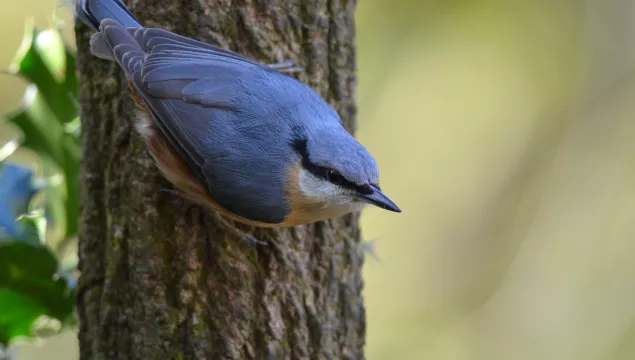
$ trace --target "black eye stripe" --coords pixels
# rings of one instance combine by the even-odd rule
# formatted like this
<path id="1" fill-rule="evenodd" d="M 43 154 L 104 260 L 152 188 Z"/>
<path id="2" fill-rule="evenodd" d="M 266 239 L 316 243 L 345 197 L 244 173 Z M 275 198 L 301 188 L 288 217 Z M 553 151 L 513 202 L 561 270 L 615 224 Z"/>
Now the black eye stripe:
<path id="1" fill-rule="evenodd" d="M 303 138 L 300 138 L 296 139 L 291 142 L 291 146 L 299 153 L 302 158 L 308 158 L 307 144 L 307 140 Z"/>
<path id="2" fill-rule="evenodd" d="M 369 185 L 358 185 L 348 180 L 338 172 L 333 169 L 326 168 L 315 164 L 311 163 L 309 159 L 307 145 L 307 140 L 303 138 L 293 140 L 291 145 L 302 158 L 302 164 L 305 169 L 315 176 L 323 179 L 340 186 L 346 188 L 353 190 L 361 194 L 369 194 L 373 192 Z"/>
<path id="3" fill-rule="evenodd" d="M 362 186 L 358 186 L 356 190 L 361 194 L 368 195 L 373 193 L 374 192 L 369 185 L 360 185 Z"/>

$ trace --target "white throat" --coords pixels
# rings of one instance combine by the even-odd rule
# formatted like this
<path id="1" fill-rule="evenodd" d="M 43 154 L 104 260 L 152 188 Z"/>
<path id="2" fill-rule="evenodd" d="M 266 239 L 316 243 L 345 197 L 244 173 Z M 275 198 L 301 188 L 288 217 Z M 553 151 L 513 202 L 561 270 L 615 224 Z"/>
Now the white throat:
<path id="1" fill-rule="evenodd" d="M 325 180 L 314 175 L 302 167 L 299 176 L 299 188 L 305 197 L 313 202 L 323 204 L 324 208 L 334 212 L 344 213 L 361 210 L 366 204 L 356 200 L 353 191 L 339 186 Z"/>

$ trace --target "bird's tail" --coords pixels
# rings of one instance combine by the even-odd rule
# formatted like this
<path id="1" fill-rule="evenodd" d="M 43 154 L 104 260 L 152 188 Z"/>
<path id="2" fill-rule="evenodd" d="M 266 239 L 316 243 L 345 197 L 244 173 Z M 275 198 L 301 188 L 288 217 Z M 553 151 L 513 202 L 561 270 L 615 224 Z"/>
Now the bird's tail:
<path id="1" fill-rule="evenodd" d="M 90 49 L 92 54 L 100 58 L 108 60 L 115 60 L 114 54 L 112 49 L 116 44 L 109 44 L 104 33 L 100 32 L 100 25 L 104 19 L 112 19 L 126 28 L 143 28 L 143 27 L 121 0 L 70 0 L 74 2 L 76 20 L 79 20 L 97 32 L 93 34 L 90 40 Z"/>
<path id="2" fill-rule="evenodd" d="M 143 27 L 121 0 L 75 0 L 75 17 L 98 32 L 101 21 L 105 19 L 113 19 L 125 27 L 139 28 Z"/>

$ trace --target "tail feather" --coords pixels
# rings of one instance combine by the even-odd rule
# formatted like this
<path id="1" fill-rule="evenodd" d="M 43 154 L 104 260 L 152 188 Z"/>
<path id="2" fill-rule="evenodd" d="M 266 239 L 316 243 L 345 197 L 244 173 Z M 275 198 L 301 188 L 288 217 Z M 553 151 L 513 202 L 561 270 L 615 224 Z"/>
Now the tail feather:
<path id="1" fill-rule="evenodd" d="M 76 17 L 85 24 L 89 26 L 96 31 L 98 31 L 101 23 L 104 19 L 113 19 L 125 27 L 136 28 L 141 28 L 143 27 L 137 19 L 132 14 L 121 0 L 79 0 L 76 4 Z"/>
<path id="2" fill-rule="evenodd" d="M 106 20 L 102 22 L 102 34 L 104 34 L 105 41 L 110 47 L 114 58 L 128 75 L 132 75 L 134 71 L 134 68 L 139 59 L 143 58 L 145 54 L 144 52 L 136 41 L 133 34 L 130 30 L 124 28 L 113 20 Z"/>
<path id="3" fill-rule="evenodd" d="M 121 0 L 75 0 L 75 10 L 76 18 L 97 32 L 91 37 L 90 42 L 91 53 L 100 58 L 108 60 L 116 60 L 112 49 L 114 45 L 108 43 L 106 36 L 102 31 L 102 22 L 107 19 L 111 19 L 125 28 L 133 35 L 135 30 L 143 27 L 133 15 Z"/>
<path id="4" fill-rule="evenodd" d="M 108 60 L 114 60 L 114 55 L 111 48 L 106 39 L 104 33 L 98 32 L 91 36 L 90 43 L 90 49 L 91 53 L 97 57 Z"/>

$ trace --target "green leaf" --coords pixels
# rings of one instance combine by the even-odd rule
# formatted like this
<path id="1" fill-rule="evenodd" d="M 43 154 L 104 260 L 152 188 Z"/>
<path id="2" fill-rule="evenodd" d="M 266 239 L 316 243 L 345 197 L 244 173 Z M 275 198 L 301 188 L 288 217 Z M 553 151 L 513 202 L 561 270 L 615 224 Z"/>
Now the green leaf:
<path id="1" fill-rule="evenodd" d="M 64 128 L 45 101 L 43 96 L 36 86 L 31 84 L 28 87 L 23 100 L 23 108 L 15 112 L 5 116 L 5 121 L 15 125 L 22 131 L 23 139 L 21 146 L 28 148 L 63 168 L 66 163 L 65 150 L 62 145 L 65 134 Z"/>
<path id="2" fill-rule="evenodd" d="M 69 122 L 76 118 L 78 110 L 74 101 L 78 94 L 78 87 L 74 56 L 63 40 L 58 29 L 49 29 L 40 31 L 33 27 L 32 22 L 28 22 L 26 26 L 24 38 L 15 59 L 9 69 L 10 72 L 19 75 L 35 85 L 42 92 L 44 100 L 53 112 L 62 122 Z"/>
<path id="3" fill-rule="evenodd" d="M 25 238 L 29 241 L 33 242 L 33 244 L 38 244 L 42 245 L 44 242 L 46 231 L 46 219 L 42 210 L 38 210 L 29 214 L 25 214 L 18 217 L 17 221 L 22 224 Z"/>
<path id="4" fill-rule="evenodd" d="M 0 343 L 7 345 L 17 337 L 28 337 L 33 336 L 32 332 L 35 321 L 43 315 L 58 320 L 63 324 L 68 324 L 72 319 L 75 292 L 69 288 L 66 279 L 58 275 L 58 261 L 50 250 L 46 247 L 33 241 L 29 243 L 25 242 L 18 242 L 0 243 L 0 308 L 4 309 L 0 313 Z"/>
<path id="5" fill-rule="evenodd" d="M 7 157 L 8 157 L 15 152 L 14 151 L 19 147 L 19 141 L 16 139 L 9 141 L 0 147 L 0 164 L 5 161 Z"/>
<path id="6" fill-rule="evenodd" d="M 76 99 L 78 88 L 74 55 L 66 45 L 57 29 L 37 30 L 31 24 L 27 24 L 24 40 L 10 69 L 11 72 L 26 79 L 31 82 L 25 94 L 22 108 L 4 117 L 4 121 L 15 125 L 21 130 L 23 139 L 22 146 L 31 149 L 41 157 L 46 178 L 59 174 L 63 177 L 58 186 L 52 186 L 45 191 L 46 207 L 51 214 L 58 233 L 64 238 L 73 237 L 77 232 L 79 209 L 79 173 L 81 154 L 79 138 L 80 126 Z"/>
<path id="7" fill-rule="evenodd" d="M 5 309 L 9 309 L 0 312 L 0 344 L 8 346 L 11 340 L 21 337 L 31 337 L 31 327 L 41 314 L 45 312 L 44 307 L 28 297 L 16 292 L 11 291 L 8 288 L 0 287 L 0 305 Z"/>
<path id="8" fill-rule="evenodd" d="M 38 190 L 34 183 L 33 174 L 33 170 L 11 163 L 4 163 L 0 171 L 0 240 L 7 238 L 17 240 L 25 240 L 31 237 L 27 232 L 29 225 L 15 221 L 18 217 L 28 211 L 29 205 L 33 197 Z M 36 221 L 36 216 L 30 217 L 31 221 Z M 39 236 L 36 232 L 33 236 Z"/>

